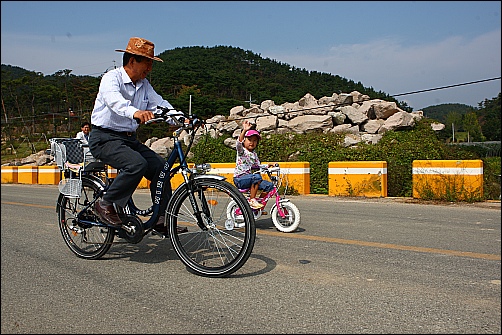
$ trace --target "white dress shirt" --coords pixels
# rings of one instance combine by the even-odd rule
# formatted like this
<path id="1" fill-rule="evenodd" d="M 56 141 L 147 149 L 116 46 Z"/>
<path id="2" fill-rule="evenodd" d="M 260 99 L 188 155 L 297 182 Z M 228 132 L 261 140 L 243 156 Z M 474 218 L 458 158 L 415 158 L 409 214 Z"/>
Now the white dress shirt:
<path id="1" fill-rule="evenodd" d="M 134 84 L 131 80 L 123 67 L 119 67 L 106 73 L 102 77 L 91 118 L 91 124 L 94 125 L 120 132 L 134 132 L 139 125 L 133 117 L 134 113 L 139 110 L 149 110 L 154 112 L 157 106 L 167 107 L 173 109 L 172 105 L 155 91 L 149 82 L 146 78 L 138 81 Z M 179 114 L 180 112 L 175 111 L 171 114 Z"/>
<path id="2" fill-rule="evenodd" d="M 89 134 L 86 135 L 83 131 L 81 131 L 77 133 L 76 138 L 76 139 L 80 139 L 81 140 L 83 144 L 88 144 L 88 140 Z"/>

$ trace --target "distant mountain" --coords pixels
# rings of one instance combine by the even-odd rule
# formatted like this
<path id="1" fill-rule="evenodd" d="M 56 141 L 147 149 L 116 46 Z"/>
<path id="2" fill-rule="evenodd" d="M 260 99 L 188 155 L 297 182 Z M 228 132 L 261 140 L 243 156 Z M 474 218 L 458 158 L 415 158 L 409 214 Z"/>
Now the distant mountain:
<path id="1" fill-rule="evenodd" d="M 2 64 L 1 66 L 2 76 L 4 73 L 8 73 L 12 80 L 13 79 L 17 79 L 27 75 L 30 73 L 33 73 L 33 71 L 30 71 L 17 66 L 6 65 Z"/>
<path id="2" fill-rule="evenodd" d="M 183 89 L 192 88 L 192 96 L 198 93 L 199 97 L 195 96 L 196 101 L 203 102 L 209 96 L 215 104 L 203 107 L 221 114 L 226 114 L 233 106 L 242 105 L 251 98 L 256 103 L 266 100 L 273 100 L 277 105 L 287 102 L 298 101 L 308 92 L 318 99 L 324 96 L 330 96 L 334 93 L 349 93 L 355 90 L 372 98 L 377 98 L 388 101 L 399 102 L 382 91 L 377 92 L 372 87 L 364 87 L 361 82 L 357 82 L 335 75 L 301 69 L 279 61 L 261 57 L 261 55 L 235 47 L 223 46 L 208 47 L 194 46 L 171 49 L 163 52 L 158 56 L 165 62 L 155 62 L 151 78 L 152 85 L 162 91 L 180 93 Z M 188 106 L 188 101 L 186 95 L 183 100 L 178 101 L 181 106 Z M 404 102 L 400 107 L 404 109 L 408 107 Z"/>
<path id="3" fill-rule="evenodd" d="M 446 116 L 450 113 L 457 113 L 462 116 L 466 113 L 476 111 L 476 108 L 469 105 L 464 104 L 452 103 L 446 103 L 448 104 L 443 104 L 430 106 L 422 109 L 424 116 L 429 118 L 434 119 L 443 123 L 446 122 Z"/>

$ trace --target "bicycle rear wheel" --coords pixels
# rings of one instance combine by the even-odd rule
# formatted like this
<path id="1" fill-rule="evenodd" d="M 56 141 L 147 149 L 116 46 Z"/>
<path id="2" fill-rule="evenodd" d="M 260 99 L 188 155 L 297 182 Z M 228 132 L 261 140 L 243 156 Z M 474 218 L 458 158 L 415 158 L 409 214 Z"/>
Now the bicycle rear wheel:
<path id="1" fill-rule="evenodd" d="M 70 198 L 62 194 L 59 195 L 57 207 L 60 231 L 66 244 L 74 254 L 81 258 L 88 259 L 97 259 L 103 256 L 110 249 L 115 233 L 114 229 L 80 222 L 77 218 L 77 214 L 83 210 L 99 193 L 103 186 L 95 181 L 82 177 L 82 186 L 79 198 Z M 85 211 L 83 218 L 88 221 L 99 222 L 97 215 L 94 211 L 93 205 Z"/>
<path id="2" fill-rule="evenodd" d="M 193 181 L 194 198 L 199 208 L 204 228 L 200 228 L 190 200 L 190 192 L 187 184 L 183 184 L 175 191 L 167 208 L 167 217 L 172 245 L 181 261 L 193 272 L 199 275 L 210 277 L 223 277 L 235 272 L 244 265 L 251 253 L 254 245 L 256 235 L 254 218 L 247 201 L 235 186 L 226 181 L 207 176 L 198 178 Z M 236 229 L 227 217 L 227 207 L 232 201 L 240 211 L 242 226 Z M 188 228 L 188 232 L 182 233 L 177 232 L 178 226 Z"/>

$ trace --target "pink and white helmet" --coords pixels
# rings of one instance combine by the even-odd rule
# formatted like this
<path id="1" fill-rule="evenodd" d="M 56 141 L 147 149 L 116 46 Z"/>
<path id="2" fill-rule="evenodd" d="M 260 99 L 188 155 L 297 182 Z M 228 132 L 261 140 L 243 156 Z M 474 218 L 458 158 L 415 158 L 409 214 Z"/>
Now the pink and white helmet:
<path id="1" fill-rule="evenodd" d="M 259 139 L 261 140 L 260 132 L 256 130 L 252 129 L 250 130 L 249 130 L 245 133 L 245 137 L 258 136 Z"/>

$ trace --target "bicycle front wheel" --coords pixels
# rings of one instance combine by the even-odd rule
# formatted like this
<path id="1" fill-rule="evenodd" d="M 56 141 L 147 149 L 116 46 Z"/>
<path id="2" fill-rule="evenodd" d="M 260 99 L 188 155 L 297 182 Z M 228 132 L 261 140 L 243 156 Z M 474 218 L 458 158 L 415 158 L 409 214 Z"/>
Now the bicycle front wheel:
<path id="1" fill-rule="evenodd" d="M 81 258 L 88 259 L 97 259 L 103 256 L 110 248 L 115 234 L 113 229 L 96 225 L 81 222 L 77 218 L 77 214 L 84 210 L 83 217 L 86 221 L 99 222 L 93 206 L 85 209 L 98 195 L 102 188 L 98 182 L 83 177 L 80 195 L 78 198 L 70 198 L 62 194 L 59 195 L 57 207 L 60 231 L 66 244 L 74 254 Z"/>
<path id="2" fill-rule="evenodd" d="M 254 218 L 247 201 L 235 186 L 226 181 L 207 176 L 195 179 L 192 186 L 193 198 L 197 205 L 199 213 L 196 213 L 190 199 L 192 194 L 187 184 L 182 184 L 174 193 L 167 209 L 167 217 L 172 245 L 181 261 L 193 272 L 199 275 L 210 277 L 223 277 L 235 272 L 244 265 L 251 253 L 254 245 L 256 235 Z M 235 225 L 227 215 L 227 209 L 232 202 L 234 210 L 238 210 L 239 224 Z M 189 232 L 183 232 L 177 228 L 187 228 Z"/>
<path id="3" fill-rule="evenodd" d="M 271 213 L 272 220 L 277 230 L 287 233 L 295 231 L 298 227 L 300 223 L 300 212 L 296 205 L 288 201 L 283 201 L 279 203 L 279 207 L 274 206 Z M 279 212 L 279 209 L 284 214 L 283 218 Z"/>

